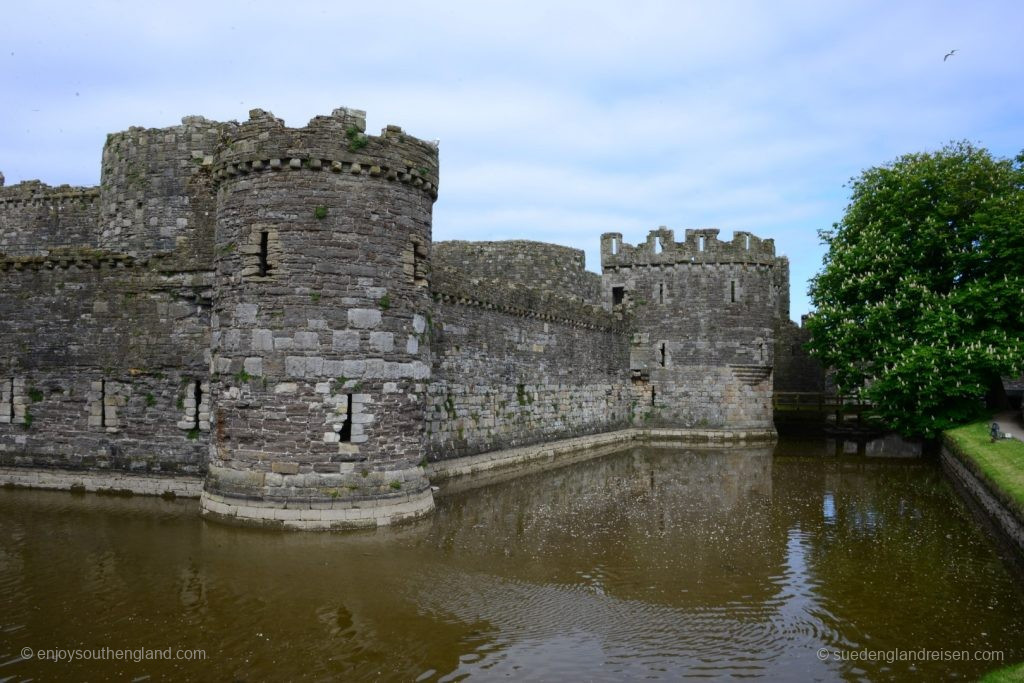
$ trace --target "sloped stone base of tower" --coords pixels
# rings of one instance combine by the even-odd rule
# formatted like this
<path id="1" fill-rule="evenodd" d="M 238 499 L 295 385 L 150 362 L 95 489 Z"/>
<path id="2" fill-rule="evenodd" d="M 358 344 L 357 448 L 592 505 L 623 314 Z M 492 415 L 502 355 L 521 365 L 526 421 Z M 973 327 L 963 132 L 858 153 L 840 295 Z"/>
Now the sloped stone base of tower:
<path id="1" fill-rule="evenodd" d="M 346 475 L 316 473 L 284 474 L 211 467 L 200 501 L 201 515 L 217 522 L 246 526 L 302 530 L 340 530 L 378 527 L 415 520 L 430 514 L 434 508 L 433 494 L 421 468 L 383 473 L 377 472 L 355 476 L 366 481 L 354 485 Z"/>

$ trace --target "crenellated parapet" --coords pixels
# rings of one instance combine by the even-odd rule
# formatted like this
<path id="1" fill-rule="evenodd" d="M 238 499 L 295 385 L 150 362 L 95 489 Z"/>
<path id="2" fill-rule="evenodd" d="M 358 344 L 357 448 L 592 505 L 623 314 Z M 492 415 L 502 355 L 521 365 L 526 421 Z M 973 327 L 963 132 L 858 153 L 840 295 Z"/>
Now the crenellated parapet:
<path id="1" fill-rule="evenodd" d="M 39 254 L 53 247 L 96 246 L 100 188 L 63 185 L 54 187 L 34 179 L 6 187 L 0 186 L 0 253 L 10 255 L 24 255 Z"/>
<path id="2" fill-rule="evenodd" d="M 622 267 L 666 265 L 680 263 L 732 263 L 769 264 L 775 261 L 774 239 L 763 239 L 744 231 L 735 231 L 731 241 L 718 240 L 719 228 L 685 229 L 685 239 L 676 243 L 673 230 L 663 227 L 650 232 L 646 241 L 635 245 L 624 243 L 622 233 L 604 233 L 601 238 L 601 260 L 603 269 Z"/>
<path id="3" fill-rule="evenodd" d="M 229 178 L 264 172 L 320 172 L 361 176 L 410 185 L 436 200 L 438 183 L 437 145 L 406 135 L 399 126 L 387 125 L 378 137 L 365 134 L 365 111 L 339 107 L 329 116 L 316 116 L 303 128 L 287 128 L 283 121 L 260 109 L 252 110 L 248 121 L 235 127 L 226 138 L 216 157 L 213 177 L 218 184 Z"/>

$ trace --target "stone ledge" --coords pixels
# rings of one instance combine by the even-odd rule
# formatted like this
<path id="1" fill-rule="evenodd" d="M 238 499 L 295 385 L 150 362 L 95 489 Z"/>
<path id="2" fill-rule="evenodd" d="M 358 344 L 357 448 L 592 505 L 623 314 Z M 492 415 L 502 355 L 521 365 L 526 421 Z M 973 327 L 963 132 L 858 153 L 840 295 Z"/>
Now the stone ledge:
<path id="1" fill-rule="evenodd" d="M 421 518 L 432 512 L 434 508 L 433 496 L 430 488 L 416 493 L 398 495 L 391 499 L 374 501 L 374 505 L 368 506 L 362 501 L 339 500 L 314 507 L 304 506 L 291 507 L 287 501 L 276 503 L 265 501 L 256 502 L 204 491 L 200 499 L 201 514 L 207 519 L 235 525 L 294 530 L 342 530 L 377 527 L 401 523 Z"/>
<path id="2" fill-rule="evenodd" d="M 774 441 L 778 436 L 774 429 L 713 430 L 707 429 L 683 429 L 631 428 L 515 448 L 432 462 L 425 467 L 426 473 L 431 482 L 435 483 L 497 469 L 510 468 L 545 460 L 553 461 L 588 448 L 596 449 L 615 444 L 626 445 L 635 441 L 697 444 L 721 447 L 729 447 L 744 443 L 755 442 L 760 443 Z M 595 457 L 607 453 L 603 451 L 595 453 Z"/>
<path id="3" fill-rule="evenodd" d="M 176 497 L 187 498 L 199 498 L 202 492 L 203 477 L 161 476 L 115 472 L 81 471 L 54 469 L 16 468 L 0 468 L 0 485 L 29 488 L 109 493 L 128 493 L 142 495 L 162 496 L 172 494 Z"/>

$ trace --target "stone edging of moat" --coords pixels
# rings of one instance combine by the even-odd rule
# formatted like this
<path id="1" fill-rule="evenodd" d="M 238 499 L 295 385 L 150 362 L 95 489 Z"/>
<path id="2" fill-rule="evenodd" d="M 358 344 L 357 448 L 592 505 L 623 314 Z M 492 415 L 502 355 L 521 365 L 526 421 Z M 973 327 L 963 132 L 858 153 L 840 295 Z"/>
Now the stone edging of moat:
<path id="1" fill-rule="evenodd" d="M 425 473 L 432 484 L 460 477 L 497 469 L 520 466 L 538 461 L 553 460 L 587 449 L 639 441 L 729 446 L 745 443 L 774 441 L 777 437 L 776 430 L 735 430 L 645 428 L 633 428 L 617 431 L 583 436 L 428 463 Z"/>
<path id="2" fill-rule="evenodd" d="M 203 488 L 203 478 L 198 475 L 160 475 L 136 473 L 118 470 L 73 470 L 52 468 L 4 467 L 0 469 L 0 487 L 45 489 L 118 495 L 141 495 L 199 499 Z"/>
<path id="3" fill-rule="evenodd" d="M 143 495 L 198 499 L 203 517 L 230 524 L 304 530 L 348 529 L 380 526 L 409 521 L 428 515 L 435 507 L 431 489 L 366 500 L 292 501 L 240 498 L 203 490 L 205 480 L 199 476 L 136 474 L 129 472 L 68 470 L 8 467 L 0 469 L 0 487 L 33 488 L 126 495 Z M 609 447 L 637 442 L 662 443 L 683 443 L 725 447 L 748 443 L 773 442 L 777 437 L 775 430 L 738 430 L 631 428 L 428 463 L 424 469 L 431 483 L 449 482 L 468 475 L 514 469 L 528 464 L 578 461 L 581 451 L 594 448 L 596 457 L 609 453 Z"/>
<path id="4" fill-rule="evenodd" d="M 1024 520 L 1008 505 L 1003 501 L 1001 492 L 988 482 L 986 477 L 977 471 L 969 459 L 962 456 L 948 439 L 943 439 L 940 454 L 941 464 L 947 475 L 979 506 L 1007 540 L 1011 542 L 1018 552 L 1024 558 Z"/>

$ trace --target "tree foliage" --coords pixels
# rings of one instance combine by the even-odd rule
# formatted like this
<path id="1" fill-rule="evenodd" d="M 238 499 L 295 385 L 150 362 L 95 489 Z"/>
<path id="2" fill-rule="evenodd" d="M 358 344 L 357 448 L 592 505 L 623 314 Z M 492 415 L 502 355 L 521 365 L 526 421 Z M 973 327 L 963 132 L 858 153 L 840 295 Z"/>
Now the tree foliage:
<path id="1" fill-rule="evenodd" d="M 809 349 L 835 371 L 836 384 L 842 392 L 858 393 L 875 404 L 877 413 L 890 427 L 905 435 L 935 436 L 939 431 L 983 415 L 983 399 L 995 379 L 1024 372 L 1024 152 L 1014 160 L 994 158 L 987 151 L 963 142 L 946 146 L 938 152 L 906 155 L 887 165 L 868 169 L 852 181 L 852 199 L 842 220 L 820 236 L 828 248 L 823 270 L 812 281 L 810 292 L 816 311 L 808 323 L 812 334 Z"/>

